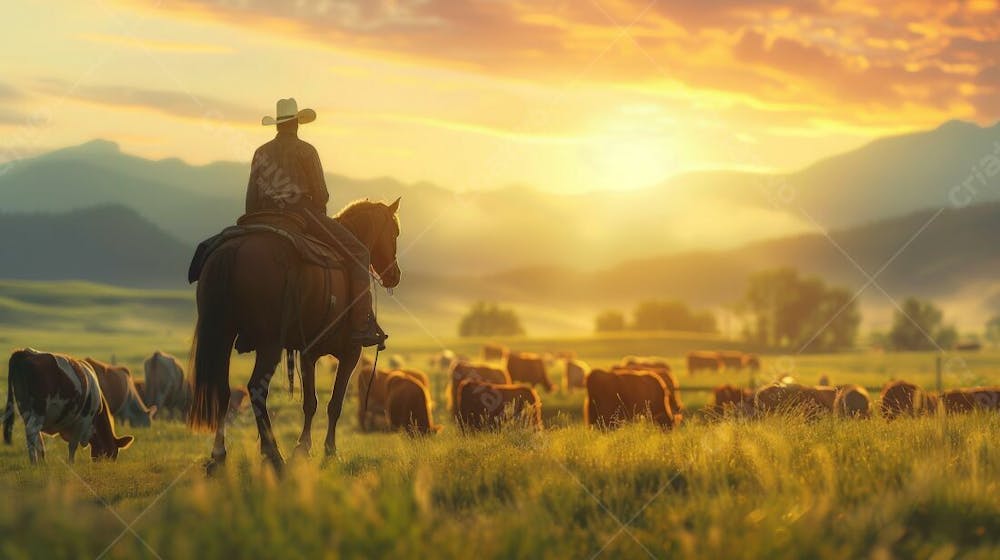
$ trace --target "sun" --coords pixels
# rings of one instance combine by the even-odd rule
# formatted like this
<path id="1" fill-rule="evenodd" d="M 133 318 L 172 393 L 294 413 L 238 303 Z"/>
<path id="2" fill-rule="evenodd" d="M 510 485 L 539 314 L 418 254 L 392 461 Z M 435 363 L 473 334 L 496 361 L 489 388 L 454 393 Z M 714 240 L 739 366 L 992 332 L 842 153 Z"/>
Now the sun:
<path id="1" fill-rule="evenodd" d="M 613 190 L 630 190 L 652 186 L 679 172 L 680 155 L 671 119 L 667 119 L 659 112 L 630 111 L 617 114 L 599 127 L 588 139 L 581 151 L 582 166 L 587 169 L 594 188 Z"/>

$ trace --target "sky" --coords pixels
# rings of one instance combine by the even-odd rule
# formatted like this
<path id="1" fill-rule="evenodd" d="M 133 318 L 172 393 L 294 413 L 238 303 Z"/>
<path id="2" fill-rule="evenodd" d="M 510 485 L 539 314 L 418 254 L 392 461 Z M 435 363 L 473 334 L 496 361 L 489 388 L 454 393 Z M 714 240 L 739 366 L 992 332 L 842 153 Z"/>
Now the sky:
<path id="1" fill-rule="evenodd" d="M 124 151 L 152 158 L 178 157 L 196 165 L 218 160 L 248 161 L 255 147 L 269 139 L 274 131 L 259 124 L 281 97 L 292 97 L 318 112 L 318 120 L 301 128 L 301 136 L 317 147 L 327 171 L 360 178 L 391 176 L 408 182 L 429 181 L 460 191 L 524 184 L 561 193 L 647 188 L 681 172 L 700 169 L 792 170 L 882 136 L 932 128 L 952 118 L 992 125 L 1000 116 L 1000 19 L 995 1 L 909 0 L 905 2 L 681 0 L 302 0 L 282 2 L 259 0 L 87 0 L 36 2 L 15 1 L 5 9 L 5 53 L 0 80 L 0 162 L 98 138 L 116 141 Z"/>

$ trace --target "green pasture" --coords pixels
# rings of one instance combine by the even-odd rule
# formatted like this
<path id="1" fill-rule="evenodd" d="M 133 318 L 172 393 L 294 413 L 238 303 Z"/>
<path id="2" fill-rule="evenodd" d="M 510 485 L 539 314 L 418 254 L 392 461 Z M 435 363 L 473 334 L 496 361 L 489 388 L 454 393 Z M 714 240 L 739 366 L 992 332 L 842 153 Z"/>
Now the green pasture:
<path id="1" fill-rule="evenodd" d="M 537 433 L 520 429 L 477 435 L 460 434 L 444 409 L 445 372 L 428 364 L 443 347 L 475 357 L 484 341 L 420 336 L 415 329 L 379 358 L 394 356 L 430 374 L 441 434 L 415 440 L 400 434 L 364 434 L 357 430 L 357 394 L 351 392 L 340 423 L 338 459 L 291 458 L 285 476 L 277 480 L 259 459 L 253 415 L 245 411 L 229 428 L 230 459 L 223 473 L 208 479 L 200 466 L 211 448 L 211 435 L 191 433 L 182 423 L 161 419 L 148 429 L 117 428 L 137 439 L 115 462 L 65 464 L 66 443 L 48 438 L 46 465 L 29 466 L 20 419 L 11 446 L 0 446 L 0 535 L 0 558 L 555 558 L 998 558 L 1000 552 L 1000 415 L 988 414 L 920 419 L 849 421 L 827 418 L 812 423 L 798 417 L 707 422 L 696 418 L 667 433 L 641 423 L 608 434 L 587 429 L 582 422 L 583 393 L 562 390 L 562 364 L 553 363 L 549 373 L 560 388 L 542 396 L 546 430 Z M 186 361 L 190 338 L 191 297 L 188 293 L 119 291 L 86 285 L 36 286 L 0 285 L 0 342 L 8 351 L 23 346 L 119 361 L 142 377 L 142 360 L 158 347 Z M 606 366 L 629 354 L 666 356 L 685 387 L 749 383 L 748 372 L 688 375 L 681 359 L 686 350 L 740 346 L 711 337 L 677 333 L 629 335 L 500 339 L 514 349 L 543 352 L 573 351 L 592 366 Z M 832 382 L 877 386 L 894 377 L 934 387 L 937 355 L 858 353 L 834 355 L 765 355 L 756 383 L 788 374 L 810 385 L 826 374 Z M 1000 384 L 1000 351 L 941 356 L 942 384 L 947 387 Z M 288 394 L 285 376 L 279 373 L 272 385 L 270 404 L 281 449 L 289 456 L 302 425 L 301 393 Z M 319 369 L 320 405 L 313 429 L 314 450 L 321 452 L 333 364 L 324 361 Z M 230 383 L 246 383 L 253 357 L 236 358 Z M 681 395 L 692 411 L 707 403 L 708 393 L 688 390 Z"/>

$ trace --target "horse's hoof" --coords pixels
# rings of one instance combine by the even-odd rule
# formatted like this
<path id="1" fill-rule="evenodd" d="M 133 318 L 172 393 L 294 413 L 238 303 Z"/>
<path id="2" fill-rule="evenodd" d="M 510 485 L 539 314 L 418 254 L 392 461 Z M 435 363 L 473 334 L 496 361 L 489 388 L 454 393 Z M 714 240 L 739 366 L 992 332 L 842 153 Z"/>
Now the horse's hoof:
<path id="1" fill-rule="evenodd" d="M 226 455 L 222 455 L 217 457 L 215 456 L 211 457 L 203 463 L 203 467 L 207 476 L 211 477 L 219 473 L 225 465 Z"/>
<path id="2" fill-rule="evenodd" d="M 303 459 L 307 459 L 312 457 L 311 446 L 302 444 L 300 443 L 294 448 L 293 453 L 293 458 Z"/>

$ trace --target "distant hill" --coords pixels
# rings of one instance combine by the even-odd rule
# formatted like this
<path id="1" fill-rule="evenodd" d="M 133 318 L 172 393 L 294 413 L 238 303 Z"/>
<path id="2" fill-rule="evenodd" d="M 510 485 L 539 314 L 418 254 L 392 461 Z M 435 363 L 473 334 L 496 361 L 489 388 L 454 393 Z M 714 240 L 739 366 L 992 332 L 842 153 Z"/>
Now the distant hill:
<path id="1" fill-rule="evenodd" d="M 194 248 L 178 241 L 143 218 L 133 210 L 121 205 L 105 205 L 96 207 L 56 214 L 29 213 L 25 214 L 0 213 L 0 278 L 31 280 L 85 280 L 122 286 L 145 287 L 177 287 L 186 285 L 186 269 Z"/>
<path id="2" fill-rule="evenodd" d="M 390 178 L 359 180 L 328 173 L 332 212 L 358 197 L 387 200 L 402 196 L 401 262 L 406 269 L 433 274 L 478 274 L 528 266 L 548 266 L 599 269 L 626 260 L 697 250 L 734 248 L 745 243 L 815 231 L 814 219 L 828 229 L 850 228 L 921 210 L 948 206 L 948 191 L 969 176 L 973 165 L 995 149 L 992 142 L 1000 137 L 1000 124 L 987 128 L 954 120 L 934 130 L 880 139 L 851 152 L 824 159 L 798 172 L 780 175 L 719 171 L 684 174 L 655 187 L 633 191 L 557 194 L 522 186 L 479 192 L 460 193 L 428 183 L 406 184 Z M 220 162 L 196 167 L 175 159 L 152 161 L 122 153 L 114 143 L 99 140 L 20 161 L 0 178 L 0 206 L 9 212 L 61 212 L 102 204 L 125 204 L 177 239 L 191 245 L 233 222 L 242 210 L 248 170 L 246 163 Z M 1000 178 L 993 177 L 993 188 L 982 187 L 975 203 L 1000 201 Z"/>
<path id="3" fill-rule="evenodd" d="M 833 242 L 820 234 L 805 234 L 751 243 L 736 249 L 685 252 L 627 261 L 594 270 L 556 265 L 518 268 L 490 274 L 463 274 L 404 269 L 404 280 L 393 298 L 383 297 L 381 306 L 396 317 L 394 323 L 412 329 L 414 316 L 436 332 L 451 332 L 459 317 L 474 300 L 487 299 L 531 307 L 528 329 L 558 331 L 588 328 L 596 310 L 609 307 L 628 309 L 644 298 L 680 299 L 698 306 L 721 308 L 741 298 L 749 275 L 761 269 L 789 266 L 852 290 L 859 290 L 868 281 L 855 264 L 874 276 L 903 245 L 911 241 L 878 276 L 876 281 L 898 300 L 910 294 L 933 298 L 964 318 L 967 324 L 980 324 L 983 315 L 1000 311 L 1000 253 L 991 242 L 1000 236 L 1000 202 L 942 211 L 925 211 L 830 233 Z M 81 280 L 128 287 L 180 288 L 189 291 L 185 276 L 193 246 L 178 241 L 125 206 L 107 205 L 59 214 L 0 214 L 0 279 Z M 877 289 L 871 286 L 859 297 L 866 307 L 890 305 Z M 28 314 L 22 303 L 0 304 L 0 319 Z"/>

